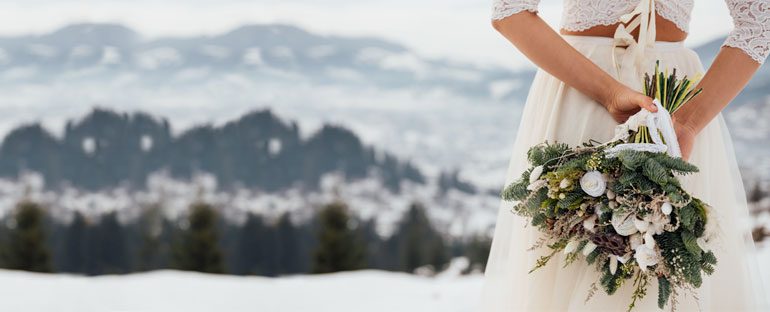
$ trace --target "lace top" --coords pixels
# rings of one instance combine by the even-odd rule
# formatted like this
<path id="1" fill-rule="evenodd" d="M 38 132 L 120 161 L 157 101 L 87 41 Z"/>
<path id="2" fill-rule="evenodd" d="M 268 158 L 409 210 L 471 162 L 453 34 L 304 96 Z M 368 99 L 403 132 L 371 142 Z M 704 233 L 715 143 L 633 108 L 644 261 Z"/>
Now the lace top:
<path id="1" fill-rule="evenodd" d="M 764 62 L 770 52 L 770 3 L 766 0 L 725 0 L 732 16 L 734 24 L 734 28 L 723 45 L 741 49 L 754 60 L 760 63 Z M 611 25 L 617 23 L 621 16 L 634 10 L 640 0 L 564 0 L 564 7 L 561 28 L 572 31 L 581 31 L 599 25 Z M 688 26 L 693 5 L 693 0 L 655 0 L 655 10 L 663 18 L 672 22 L 684 32 L 688 32 Z M 522 11 L 537 12 L 539 0 L 494 0 L 492 19 L 498 20 Z"/>

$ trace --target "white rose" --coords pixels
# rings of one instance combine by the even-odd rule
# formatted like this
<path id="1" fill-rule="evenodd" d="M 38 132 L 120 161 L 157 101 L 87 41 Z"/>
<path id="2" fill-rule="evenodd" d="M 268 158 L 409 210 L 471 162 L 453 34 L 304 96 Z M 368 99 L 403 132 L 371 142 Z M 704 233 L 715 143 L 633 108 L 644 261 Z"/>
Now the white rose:
<path id="1" fill-rule="evenodd" d="M 536 166 L 538 167 L 534 167 L 529 176 L 529 180 L 530 184 L 531 184 L 538 180 L 542 174 L 543 170 L 544 170 L 543 166 Z"/>
<path id="2" fill-rule="evenodd" d="M 657 254 L 654 249 L 650 248 L 645 245 L 640 245 L 636 250 L 634 256 L 642 271 L 646 272 L 647 268 L 658 263 L 659 259 Z"/>
<path id="3" fill-rule="evenodd" d="M 602 195 L 606 189 L 606 182 L 604 178 L 600 172 L 594 170 L 587 172 L 581 177 L 580 182 L 581 187 L 584 192 L 589 195 L 593 197 L 598 197 Z"/>

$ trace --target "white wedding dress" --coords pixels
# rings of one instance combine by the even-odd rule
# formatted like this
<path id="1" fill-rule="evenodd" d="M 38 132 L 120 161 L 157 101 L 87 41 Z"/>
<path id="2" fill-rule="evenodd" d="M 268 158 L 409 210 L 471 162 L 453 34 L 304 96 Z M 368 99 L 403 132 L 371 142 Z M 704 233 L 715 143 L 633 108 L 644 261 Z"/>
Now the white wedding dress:
<path id="1" fill-rule="evenodd" d="M 754 255 L 754 247 L 750 234 L 748 210 L 744 190 L 727 128 L 720 114 L 697 137 L 689 161 L 701 168 L 699 173 L 685 177 L 683 183 L 686 189 L 714 207 L 720 228 L 720 239 L 712 246 L 719 262 L 715 273 L 705 278 L 702 286 L 696 292 L 698 300 L 684 293 L 678 295 L 677 311 L 769 311 Z M 504 202 L 500 208 L 482 294 L 482 311 L 626 311 L 633 289 L 628 282 L 611 297 L 600 290 L 589 302 L 585 301 L 590 285 L 599 279 L 593 267 L 578 261 L 563 269 L 562 259 L 555 258 L 545 267 L 528 274 L 535 262 L 546 250 L 527 251 L 539 238 L 538 229 L 526 226 L 526 221 L 510 212 L 512 204 Z M 547 140 L 567 143 L 574 146 L 592 139 L 603 142 L 612 138 L 617 124 L 602 106 L 544 71 L 538 70 L 524 108 L 508 171 L 506 185 L 527 169 L 526 151 L 532 146 Z M 565 40 L 607 72 L 628 85 L 639 89 L 641 73 L 652 71 L 656 60 L 660 60 L 661 68 L 676 68 L 678 73 L 692 77 L 706 73 L 697 55 L 680 42 L 655 42 L 654 19 L 652 19 L 652 31 L 637 42 L 620 31 L 616 38 L 564 36 Z M 649 19 L 640 20 L 642 15 L 654 16 L 656 12 L 686 31 L 693 0 L 641 0 L 572 0 L 566 0 L 563 28 L 581 30 L 592 26 L 613 24 L 624 18 L 626 22 L 632 17 L 645 27 Z M 770 5 L 767 0 L 728 0 L 736 26 L 725 45 L 741 49 L 758 62 L 763 62 L 770 50 Z M 496 0 L 493 18 L 500 19 L 524 10 L 537 11 L 537 0 Z M 652 282 L 647 295 L 636 307 L 634 311 L 657 311 L 657 284 Z M 646 2 L 648 10 L 640 13 Z"/>

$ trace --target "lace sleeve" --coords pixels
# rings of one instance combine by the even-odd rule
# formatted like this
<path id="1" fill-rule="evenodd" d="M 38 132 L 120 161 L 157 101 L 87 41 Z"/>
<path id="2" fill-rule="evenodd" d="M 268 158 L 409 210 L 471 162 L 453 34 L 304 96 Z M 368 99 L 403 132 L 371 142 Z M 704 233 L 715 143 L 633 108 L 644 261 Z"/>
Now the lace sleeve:
<path id="1" fill-rule="evenodd" d="M 723 45 L 741 49 L 753 59 L 762 64 L 770 52 L 770 3 L 766 0 L 726 0 L 729 9 L 734 22 L 734 28 Z"/>
<path id="2" fill-rule="evenodd" d="M 538 6 L 540 0 L 494 0 L 493 5 L 492 20 L 499 20 L 522 11 L 526 11 L 537 12 Z"/>

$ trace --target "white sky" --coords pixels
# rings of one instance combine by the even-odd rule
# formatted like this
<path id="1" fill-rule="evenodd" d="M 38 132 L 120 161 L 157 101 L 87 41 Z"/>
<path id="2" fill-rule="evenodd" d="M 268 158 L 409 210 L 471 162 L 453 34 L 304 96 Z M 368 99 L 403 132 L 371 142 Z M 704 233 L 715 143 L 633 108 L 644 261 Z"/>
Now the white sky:
<path id="1" fill-rule="evenodd" d="M 378 36 L 405 44 L 424 55 L 495 65 L 514 66 L 527 66 L 528 62 L 492 29 L 489 22 L 491 0 L 165 0 L 161 1 L 141 0 L 128 1 L 110 0 L 0 0 L 0 35 L 9 35 L 47 32 L 67 24 L 78 22 L 105 22 L 122 23 L 148 36 L 217 34 L 247 23 L 289 23 L 323 34 Z M 733 25 L 723 1 L 696 1 L 688 44 L 694 45 L 727 33 Z M 558 25 L 561 9 L 561 0 L 543 0 L 540 8 L 542 16 L 552 25 Z"/>

